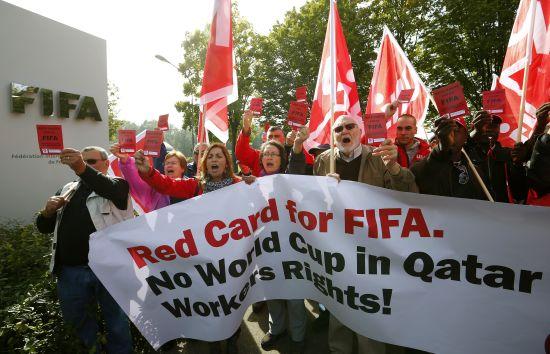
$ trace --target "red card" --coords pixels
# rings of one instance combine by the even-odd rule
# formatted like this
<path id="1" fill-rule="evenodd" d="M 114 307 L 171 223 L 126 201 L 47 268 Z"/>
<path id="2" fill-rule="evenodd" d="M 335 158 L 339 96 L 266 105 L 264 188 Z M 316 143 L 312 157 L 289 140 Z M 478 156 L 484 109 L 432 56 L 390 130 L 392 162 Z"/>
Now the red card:
<path id="1" fill-rule="evenodd" d="M 505 93 L 504 89 L 500 89 L 492 91 L 486 91 L 482 92 L 482 101 L 483 109 L 491 113 L 503 113 L 505 105 Z"/>
<path id="2" fill-rule="evenodd" d="M 287 125 L 294 127 L 300 127 L 306 124 L 307 120 L 308 106 L 306 102 L 291 101 L 288 113 L 287 120 Z"/>
<path id="3" fill-rule="evenodd" d="M 118 139 L 120 151 L 121 153 L 133 155 L 136 151 L 136 130 L 118 130 Z"/>
<path id="4" fill-rule="evenodd" d="M 252 98 L 250 102 L 250 104 L 249 109 L 253 112 L 259 115 L 261 115 L 263 106 L 263 99 L 261 98 Z"/>
<path id="5" fill-rule="evenodd" d="M 158 121 L 158 123 L 157 127 L 162 131 L 164 131 L 169 130 L 168 119 L 169 114 L 164 114 L 166 115 L 160 115 Z"/>
<path id="6" fill-rule="evenodd" d="M 384 141 L 387 137 L 387 128 L 386 126 L 387 118 L 384 113 L 374 113 L 372 114 L 366 114 L 363 121 L 364 122 L 365 134 L 368 144 L 378 144 Z"/>
<path id="7" fill-rule="evenodd" d="M 414 92 L 414 89 L 405 89 L 401 91 L 397 100 L 402 103 L 406 103 L 410 102 L 411 99 Z"/>
<path id="8" fill-rule="evenodd" d="M 37 131 L 37 135 L 39 148 L 42 155 L 59 155 L 65 147 L 63 147 L 62 126 L 60 125 L 36 125 Z"/>
<path id="9" fill-rule="evenodd" d="M 463 93 L 463 89 L 459 82 L 454 83 L 437 89 L 432 92 L 440 116 L 447 114 L 452 118 L 460 117 L 469 114 L 469 110 Z"/>
<path id="10" fill-rule="evenodd" d="M 299 101 L 306 101 L 307 99 L 307 86 L 301 86 L 297 88 L 296 89 L 296 100 Z"/>
<path id="11" fill-rule="evenodd" d="M 146 156 L 158 157 L 160 152 L 162 141 L 163 143 L 163 132 L 160 130 L 147 130 L 145 135 L 144 140 L 145 141 L 143 151 Z"/>

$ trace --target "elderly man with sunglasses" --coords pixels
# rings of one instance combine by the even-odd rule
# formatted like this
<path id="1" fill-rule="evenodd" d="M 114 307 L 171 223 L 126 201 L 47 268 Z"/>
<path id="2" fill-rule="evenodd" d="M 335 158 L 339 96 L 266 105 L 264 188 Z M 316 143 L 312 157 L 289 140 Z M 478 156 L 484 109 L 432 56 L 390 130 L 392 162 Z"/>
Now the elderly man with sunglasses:
<path id="1" fill-rule="evenodd" d="M 335 121 L 332 130 L 334 135 L 335 147 L 322 153 L 316 158 L 314 166 L 314 174 L 320 176 L 327 175 L 342 180 L 356 181 L 380 187 L 409 192 L 418 192 L 412 172 L 397 163 L 397 147 L 388 139 L 374 150 L 371 146 L 360 144 L 361 131 L 356 121 L 348 115 L 342 115 Z M 358 335 L 338 321 L 332 314 L 329 321 L 329 347 L 331 352 L 340 353 L 352 353 L 353 339 L 357 335 L 359 353 L 377 354 L 388 353 L 404 353 L 404 348 L 380 342 Z M 331 154 L 335 155 L 335 173 L 330 173 L 330 162 Z"/>
<path id="2" fill-rule="evenodd" d="M 36 223 L 38 230 L 43 233 L 54 233 L 50 269 L 57 279 L 57 291 L 64 320 L 71 329 L 75 331 L 89 351 L 102 352 L 101 344 L 97 341 L 98 324 L 96 312 L 98 302 L 106 324 L 107 336 L 106 349 L 108 353 L 132 353 L 132 344 L 129 323 L 125 314 L 107 291 L 88 266 L 89 236 L 95 231 L 125 220 L 133 218 L 133 209 L 129 194 L 129 185 L 125 180 L 106 176 L 109 165 L 106 151 L 99 147 L 85 147 L 82 152 L 70 148 L 64 149 L 60 155 L 61 163 L 70 167 L 78 177 L 78 181 L 70 182 L 63 187 L 53 196 L 48 199 L 44 207 L 37 216 Z"/>

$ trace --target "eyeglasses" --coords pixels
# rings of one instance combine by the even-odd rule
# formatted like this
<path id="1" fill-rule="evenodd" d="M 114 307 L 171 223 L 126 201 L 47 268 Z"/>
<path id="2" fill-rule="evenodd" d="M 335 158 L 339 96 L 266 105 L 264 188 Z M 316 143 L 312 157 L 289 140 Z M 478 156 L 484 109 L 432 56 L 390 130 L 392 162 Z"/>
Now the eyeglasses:
<path id="1" fill-rule="evenodd" d="M 268 153 L 263 153 L 263 156 L 266 157 L 278 157 L 281 155 L 277 153 L 273 153 L 267 152 Z"/>
<path id="2" fill-rule="evenodd" d="M 349 131 L 350 131 L 356 128 L 357 126 L 357 124 L 355 123 L 350 123 L 342 125 L 336 127 L 333 129 L 335 133 L 341 133 L 344 129 L 344 128 Z"/>
<path id="3" fill-rule="evenodd" d="M 405 130 L 408 131 L 412 131 L 413 129 L 413 127 L 412 126 L 408 126 L 402 127 L 398 126 L 397 129 L 399 131 Z"/>
<path id="4" fill-rule="evenodd" d="M 95 164 L 99 161 L 105 161 L 105 159 L 85 159 L 84 162 L 89 165 L 91 165 Z"/>

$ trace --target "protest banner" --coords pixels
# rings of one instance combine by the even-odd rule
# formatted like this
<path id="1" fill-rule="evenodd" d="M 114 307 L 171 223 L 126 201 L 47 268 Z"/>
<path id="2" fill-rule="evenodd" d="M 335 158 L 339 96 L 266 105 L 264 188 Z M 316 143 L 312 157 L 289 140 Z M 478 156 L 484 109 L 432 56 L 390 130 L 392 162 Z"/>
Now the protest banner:
<path id="1" fill-rule="evenodd" d="M 39 148 L 41 155 L 59 155 L 64 148 L 63 146 L 62 127 L 61 125 L 44 125 L 38 124 L 36 126 L 37 132 L 37 136 Z"/>
<path id="2" fill-rule="evenodd" d="M 455 82 L 451 84 L 432 91 L 433 95 L 440 117 L 448 114 L 451 118 L 460 117 L 469 114 L 469 110 L 463 93 L 463 88 L 459 82 Z"/>
<path id="3" fill-rule="evenodd" d="M 128 154 L 133 155 L 136 151 L 136 130 L 124 130 L 120 129 L 122 130 L 118 130 L 118 139 L 120 152 L 124 154 Z"/>
<path id="4" fill-rule="evenodd" d="M 490 91 L 482 91 L 482 103 L 483 109 L 491 113 L 503 113 L 505 106 L 505 90 L 501 89 Z"/>
<path id="5" fill-rule="evenodd" d="M 294 128 L 298 128 L 305 125 L 307 121 L 308 106 L 306 102 L 292 101 L 290 103 L 289 110 L 287 116 L 287 124 Z"/>
<path id="6" fill-rule="evenodd" d="M 252 98 L 250 102 L 249 108 L 253 113 L 257 115 L 261 115 L 263 107 L 263 99 L 261 98 Z"/>
<path id="7" fill-rule="evenodd" d="M 164 131 L 170 130 L 169 129 L 168 119 L 169 115 L 167 114 L 163 115 L 160 115 L 158 121 L 157 126 L 159 130 Z"/>
<path id="8" fill-rule="evenodd" d="M 146 156 L 158 157 L 160 152 L 162 141 L 163 143 L 163 132 L 160 130 L 147 130 L 145 136 L 144 141 L 145 139 L 143 150 Z"/>
<path id="9" fill-rule="evenodd" d="M 387 129 L 386 125 L 387 119 L 386 115 L 383 113 L 375 113 L 371 114 L 365 114 L 364 123 L 365 135 L 367 139 L 367 144 L 379 144 L 384 141 L 387 137 Z"/>
<path id="10" fill-rule="evenodd" d="M 369 338 L 437 353 L 488 353 L 511 354 L 540 352 L 549 333 L 550 291 L 548 252 L 550 241 L 547 234 L 548 209 L 544 208 L 400 192 L 348 181 L 337 182 L 329 177 L 276 175 L 259 178 L 253 185 L 238 183 L 103 229 L 90 236 L 89 266 L 147 340 L 156 348 L 168 340 L 184 337 L 215 341 L 230 337 L 240 325 L 247 307 L 255 302 L 266 299 L 312 299 L 323 303 L 344 325 Z"/>

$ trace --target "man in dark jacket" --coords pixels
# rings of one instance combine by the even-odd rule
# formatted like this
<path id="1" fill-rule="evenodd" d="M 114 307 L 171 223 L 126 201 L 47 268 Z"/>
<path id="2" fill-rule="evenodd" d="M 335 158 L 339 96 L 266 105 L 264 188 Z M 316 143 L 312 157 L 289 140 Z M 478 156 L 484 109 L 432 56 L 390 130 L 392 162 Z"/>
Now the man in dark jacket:
<path id="1" fill-rule="evenodd" d="M 467 129 L 463 118 L 440 118 L 435 123 L 436 130 L 435 133 L 440 143 L 432 151 L 427 158 L 416 163 L 410 168 L 415 176 L 415 180 L 418 186 L 420 193 L 453 197 L 486 200 L 487 199 L 468 164 L 466 158 L 462 153 L 462 149 L 467 139 Z"/>
<path id="2" fill-rule="evenodd" d="M 525 172 L 523 165 L 525 157 L 521 150 L 525 147 L 521 144 L 517 144 L 514 149 L 516 150 L 516 155 L 521 155 L 521 158 L 513 159 L 512 154 L 513 149 L 502 147 L 498 141 L 502 119 L 498 116 L 485 111 L 480 111 L 475 113 L 472 124 L 474 128 L 464 147 L 474 164 L 484 177 L 486 185 L 494 200 L 498 202 L 512 203 L 525 200 L 527 193 L 527 186 Z"/>

